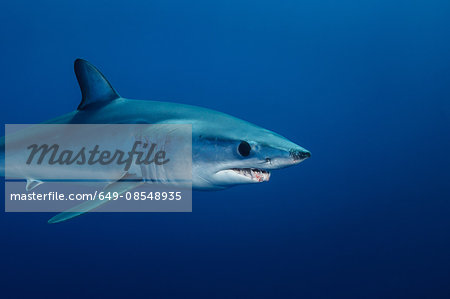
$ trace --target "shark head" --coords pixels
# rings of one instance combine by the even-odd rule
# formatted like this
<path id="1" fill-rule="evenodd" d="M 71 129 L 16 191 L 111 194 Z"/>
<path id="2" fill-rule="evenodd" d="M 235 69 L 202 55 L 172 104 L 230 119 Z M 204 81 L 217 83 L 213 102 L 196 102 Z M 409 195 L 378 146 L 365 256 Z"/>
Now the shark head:
<path id="1" fill-rule="evenodd" d="M 245 121 L 223 114 L 214 111 L 203 114 L 202 120 L 193 120 L 193 186 L 202 189 L 223 189 L 231 186 L 269 181 L 272 171 L 298 164 L 311 156 L 309 151 L 278 134 Z M 208 113 L 214 114 L 214 121 L 208 120 Z"/>

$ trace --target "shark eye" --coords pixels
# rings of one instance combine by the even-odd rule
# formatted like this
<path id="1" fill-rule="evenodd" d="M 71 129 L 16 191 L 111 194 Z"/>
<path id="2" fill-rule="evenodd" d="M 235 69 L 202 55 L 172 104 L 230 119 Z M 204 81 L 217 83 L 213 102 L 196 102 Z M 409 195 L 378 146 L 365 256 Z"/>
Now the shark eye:
<path id="1" fill-rule="evenodd" d="M 241 156 L 245 157 L 249 155 L 251 150 L 251 147 L 249 143 L 245 141 L 243 141 L 239 144 L 238 149 L 238 151 Z"/>

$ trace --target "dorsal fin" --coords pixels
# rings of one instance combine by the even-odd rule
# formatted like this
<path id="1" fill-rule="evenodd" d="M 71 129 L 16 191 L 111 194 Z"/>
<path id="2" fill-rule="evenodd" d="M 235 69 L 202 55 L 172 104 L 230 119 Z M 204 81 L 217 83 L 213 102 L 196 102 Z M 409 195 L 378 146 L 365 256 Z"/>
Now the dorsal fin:
<path id="1" fill-rule="evenodd" d="M 81 90 L 82 95 L 82 99 L 77 109 L 82 110 L 88 106 L 94 103 L 106 103 L 111 101 L 120 97 L 108 81 L 103 75 L 97 68 L 87 61 L 82 59 L 76 59 L 74 63 L 74 68 L 77 79 Z"/>

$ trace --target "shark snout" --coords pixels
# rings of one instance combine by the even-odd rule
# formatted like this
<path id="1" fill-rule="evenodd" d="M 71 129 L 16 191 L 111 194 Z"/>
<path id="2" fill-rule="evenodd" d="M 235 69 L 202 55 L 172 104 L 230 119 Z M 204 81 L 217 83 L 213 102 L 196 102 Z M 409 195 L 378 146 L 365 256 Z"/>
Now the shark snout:
<path id="1" fill-rule="evenodd" d="M 291 149 L 289 152 L 290 155 L 296 163 L 297 161 L 299 162 L 308 158 L 311 156 L 311 153 L 308 151 L 304 149 Z"/>

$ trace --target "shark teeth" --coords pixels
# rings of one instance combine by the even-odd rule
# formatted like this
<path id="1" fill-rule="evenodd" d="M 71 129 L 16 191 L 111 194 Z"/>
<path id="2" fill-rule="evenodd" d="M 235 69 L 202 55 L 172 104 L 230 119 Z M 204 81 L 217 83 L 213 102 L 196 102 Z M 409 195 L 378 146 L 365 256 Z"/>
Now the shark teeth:
<path id="1" fill-rule="evenodd" d="M 264 170 L 253 168 L 232 168 L 233 171 L 241 175 L 249 178 L 253 180 L 258 182 L 269 181 L 270 177 L 270 172 Z"/>

